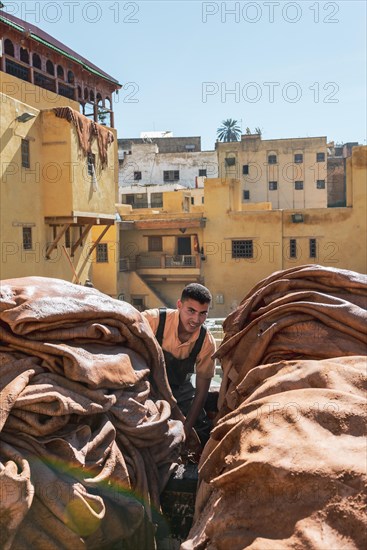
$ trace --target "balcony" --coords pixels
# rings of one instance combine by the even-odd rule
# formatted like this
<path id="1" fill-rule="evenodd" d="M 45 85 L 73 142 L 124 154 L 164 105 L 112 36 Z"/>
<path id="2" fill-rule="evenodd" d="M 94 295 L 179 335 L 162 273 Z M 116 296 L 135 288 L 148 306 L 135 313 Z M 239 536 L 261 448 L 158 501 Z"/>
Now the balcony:
<path id="1" fill-rule="evenodd" d="M 201 264 L 201 258 L 199 254 L 189 255 L 169 255 L 163 254 L 159 255 L 147 254 L 143 254 L 133 257 L 135 258 L 125 257 L 121 258 L 119 268 L 120 272 L 147 270 L 188 269 L 186 268 L 199 269 Z"/>

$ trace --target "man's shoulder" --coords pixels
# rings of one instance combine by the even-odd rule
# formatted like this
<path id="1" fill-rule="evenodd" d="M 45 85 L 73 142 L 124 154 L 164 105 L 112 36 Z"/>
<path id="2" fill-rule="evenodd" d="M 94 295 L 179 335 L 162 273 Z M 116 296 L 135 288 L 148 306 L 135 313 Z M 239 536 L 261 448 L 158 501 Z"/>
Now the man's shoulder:
<path id="1" fill-rule="evenodd" d="M 161 309 L 165 311 L 166 313 L 166 318 L 167 318 L 174 314 L 176 310 L 168 308 L 153 308 L 151 309 L 143 310 L 142 315 L 148 319 L 158 319 L 160 316 L 160 311 Z"/>

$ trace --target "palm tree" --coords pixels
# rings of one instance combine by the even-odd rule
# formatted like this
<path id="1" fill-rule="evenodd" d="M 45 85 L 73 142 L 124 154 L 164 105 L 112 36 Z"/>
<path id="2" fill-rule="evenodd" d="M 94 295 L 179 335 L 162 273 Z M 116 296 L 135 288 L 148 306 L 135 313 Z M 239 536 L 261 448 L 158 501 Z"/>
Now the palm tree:
<path id="1" fill-rule="evenodd" d="M 237 120 L 229 119 L 222 121 L 222 125 L 217 129 L 217 135 L 219 141 L 227 142 L 238 141 L 240 140 L 241 130 L 237 123 Z"/>

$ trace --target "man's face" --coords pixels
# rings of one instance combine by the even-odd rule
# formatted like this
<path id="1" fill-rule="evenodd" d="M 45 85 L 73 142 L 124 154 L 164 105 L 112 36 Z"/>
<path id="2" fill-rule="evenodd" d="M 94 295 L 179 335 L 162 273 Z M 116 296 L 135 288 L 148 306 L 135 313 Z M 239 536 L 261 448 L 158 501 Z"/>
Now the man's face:
<path id="1" fill-rule="evenodd" d="M 193 333 L 203 324 L 207 317 L 209 308 L 209 304 L 202 304 L 196 300 L 188 299 L 183 302 L 179 299 L 177 303 L 177 307 L 179 311 L 180 322 L 184 330 L 188 333 Z"/>

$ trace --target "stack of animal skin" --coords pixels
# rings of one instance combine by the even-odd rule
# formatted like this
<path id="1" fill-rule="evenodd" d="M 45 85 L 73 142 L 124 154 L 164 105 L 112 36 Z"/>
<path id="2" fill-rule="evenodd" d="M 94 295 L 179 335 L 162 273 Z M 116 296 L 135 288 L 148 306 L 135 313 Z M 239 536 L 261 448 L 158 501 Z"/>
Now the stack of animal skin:
<path id="1" fill-rule="evenodd" d="M 175 403 L 166 378 L 162 353 L 142 315 L 128 304 L 113 299 L 92 288 L 87 288 L 55 279 L 30 277 L 1 281 L 0 301 L 0 545 L 3 550 L 34 549 L 101 549 L 105 548 L 144 549 L 154 548 L 154 510 L 159 510 L 159 496 L 175 465 L 184 436 L 182 423 L 171 418 Z"/>
<path id="2" fill-rule="evenodd" d="M 188 538 L 182 545 L 182 550 L 243 550 L 363 550 L 367 543 L 366 492 L 366 424 L 367 316 L 366 311 L 367 277 L 358 273 L 312 265 L 307 265 L 275 273 L 258 284 L 224 322 L 225 338 L 217 353 L 225 373 L 219 399 L 219 418 L 199 464 L 199 483 L 194 522 Z"/>

